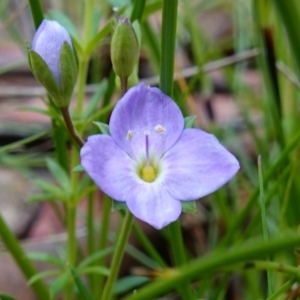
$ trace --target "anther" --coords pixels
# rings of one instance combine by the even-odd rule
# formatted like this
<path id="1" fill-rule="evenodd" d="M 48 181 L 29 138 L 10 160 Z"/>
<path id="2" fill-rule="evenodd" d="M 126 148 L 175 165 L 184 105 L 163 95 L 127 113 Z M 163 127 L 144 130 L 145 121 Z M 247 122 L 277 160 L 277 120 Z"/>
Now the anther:
<path id="1" fill-rule="evenodd" d="M 145 131 L 145 139 L 146 155 L 146 166 L 148 167 L 150 166 L 149 151 L 149 136 Z"/>
<path id="2" fill-rule="evenodd" d="M 161 134 L 165 133 L 166 132 L 166 128 L 161 125 L 156 125 L 154 129 L 155 129 L 156 133 Z"/>
<path id="3" fill-rule="evenodd" d="M 128 141 L 132 140 L 133 136 L 134 138 L 134 132 L 131 130 L 130 129 L 127 133 L 126 138 L 126 140 L 130 140 Z"/>

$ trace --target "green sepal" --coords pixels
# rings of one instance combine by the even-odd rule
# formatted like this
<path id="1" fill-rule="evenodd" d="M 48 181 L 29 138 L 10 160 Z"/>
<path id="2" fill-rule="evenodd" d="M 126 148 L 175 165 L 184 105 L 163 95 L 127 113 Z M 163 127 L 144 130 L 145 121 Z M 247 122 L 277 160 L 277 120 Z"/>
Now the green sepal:
<path id="1" fill-rule="evenodd" d="M 128 208 L 126 204 L 126 202 L 119 201 L 112 199 L 112 209 L 111 209 L 112 211 L 123 210 L 127 210 Z"/>
<path id="2" fill-rule="evenodd" d="M 63 100 L 58 107 L 65 107 L 69 106 L 70 100 L 76 83 L 78 72 L 78 68 L 75 56 L 72 47 L 66 42 L 64 42 L 61 48 L 60 53 L 60 60 L 61 82 L 61 93 L 63 97 Z"/>
<path id="3" fill-rule="evenodd" d="M 29 50 L 28 53 L 29 60 L 29 64 L 33 73 L 35 77 L 45 88 L 57 106 L 59 106 L 58 103 L 61 103 L 62 99 L 59 87 L 54 78 L 46 63 L 45 62 L 39 54 L 32 50 Z"/>
<path id="4" fill-rule="evenodd" d="M 109 127 L 108 124 L 100 122 L 95 122 L 97 121 L 93 122 L 99 129 L 102 134 L 105 134 L 110 135 Z"/>
<path id="5" fill-rule="evenodd" d="M 72 172 L 84 172 L 85 170 L 81 164 L 78 165 L 72 169 Z"/>
<path id="6" fill-rule="evenodd" d="M 193 115 L 192 116 L 188 116 L 184 118 L 184 128 L 192 128 L 194 124 L 194 122 L 197 117 Z"/>
<path id="7" fill-rule="evenodd" d="M 196 202 L 194 201 L 181 201 L 182 211 L 186 213 L 197 213 L 197 209 Z"/>

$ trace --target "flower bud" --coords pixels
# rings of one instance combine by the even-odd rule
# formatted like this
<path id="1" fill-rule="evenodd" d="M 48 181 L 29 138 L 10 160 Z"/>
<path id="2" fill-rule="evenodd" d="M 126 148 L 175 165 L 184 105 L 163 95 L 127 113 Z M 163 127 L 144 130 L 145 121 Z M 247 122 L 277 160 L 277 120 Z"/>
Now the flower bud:
<path id="1" fill-rule="evenodd" d="M 121 17 L 119 19 L 112 38 L 111 45 L 111 58 L 114 70 L 117 75 L 122 78 L 128 78 L 133 71 L 138 59 L 138 55 L 139 51 L 138 41 L 134 30 L 130 22 L 127 18 Z"/>
<path id="2" fill-rule="evenodd" d="M 66 29 L 57 22 L 56 21 L 44 20 L 41 24 L 36 33 L 32 42 L 31 48 L 28 53 L 30 66 L 33 73 L 37 80 L 43 85 L 54 102 L 59 107 L 68 107 L 76 81 L 78 70 L 75 51 L 69 34 Z"/>

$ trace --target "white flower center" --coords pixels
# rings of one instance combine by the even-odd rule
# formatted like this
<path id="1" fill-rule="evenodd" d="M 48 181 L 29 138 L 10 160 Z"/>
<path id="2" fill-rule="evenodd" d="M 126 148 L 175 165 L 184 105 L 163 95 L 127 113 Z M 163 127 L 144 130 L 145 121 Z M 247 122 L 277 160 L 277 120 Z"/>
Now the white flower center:
<path id="1" fill-rule="evenodd" d="M 141 178 L 142 179 L 147 182 L 152 182 L 157 178 L 158 170 L 156 166 L 151 162 L 149 152 L 149 133 L 147 130 L 145 133 L 145 143 L 146 159 L 145 163 L 142 166 L 138 171 Z"/>

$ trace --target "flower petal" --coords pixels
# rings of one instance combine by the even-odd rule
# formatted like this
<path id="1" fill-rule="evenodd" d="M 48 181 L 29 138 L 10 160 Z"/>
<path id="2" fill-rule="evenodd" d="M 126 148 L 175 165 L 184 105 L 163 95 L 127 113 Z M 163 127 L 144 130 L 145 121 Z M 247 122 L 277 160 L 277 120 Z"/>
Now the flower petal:
<path id="1" fill-rule="evenodd" d="M 134 163 L 130 157 L 119 147 L 109 135 L 93 135 L 88 138 L 88 140 L 82 148 L 80 153 L 81 157 L 81 164 L 88 174 L 99 187 L 108 195 L 118 201 L 125 201 L 138 180 L 140 180 L 134 170 Z"/>
<path id="2" fill-rule="evenodd" d="M 214 136 L 198 129 L 185 129 L 177 142 L 165 155 L 162 159 L 163 169 L 163 183 L 171 195 L 175 198 L 181 200 L 194 200 L 204 196 L 213 192 L 229 181 L 236 173 L 239 168 L 239 163 L 235 157 L 222 146 Z"/>
<path id="3" fill-rule="evenodd" d="M 150 155 L 154 153 L 159 157 L 177 141 L 184 127 L 184 120 L 180 110 L 173 100 L 164 94 L 158 88 L 152 88 L 141 83 L 137 86 L 130 89 L 118 102 L 111 116 L 110 123 L 110 129 L 111 135 L 118 145 L 128 153 L 133 158 L 137 158 L 141 156 L 145 156 L 145 131 L 149 136 L 149 145 Z"/>
<path id="4" fill-rule="evenodd" d="M 181 213 L 181 203 L 177 200 L 172 197 L 161 184 L 149 183 L 144 183 L 137 186 L 131 190 L 130 198 L 126 202 L 129 209 L 133 214 L 136 217 L 151 225 L 157 229 L 161 229 L 170 223 L 178 219 Z"/>
<path id="5" fill-rule="evenodd" d="M 60 51 L 62 46 L 64 42 L 68 42 L 68 44 L 72 47 L 71 39 L 67 30 L 63 27 L 56 21 L 44 20 L 39 27 L 35 35 L 33 40 L 31 49 L 40 55 L 46 63 L 52 74 L 58 84 L 61 82 L 59 60 L 60 62 Z"/>

